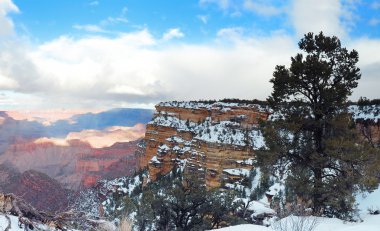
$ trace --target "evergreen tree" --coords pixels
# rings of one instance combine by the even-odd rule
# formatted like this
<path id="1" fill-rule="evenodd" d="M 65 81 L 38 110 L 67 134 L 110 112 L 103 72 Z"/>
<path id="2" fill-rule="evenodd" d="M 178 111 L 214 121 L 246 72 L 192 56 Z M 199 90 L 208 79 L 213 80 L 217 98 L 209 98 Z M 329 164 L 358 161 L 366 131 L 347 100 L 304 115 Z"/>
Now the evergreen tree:
<path id="1" fill-rule="evenodd" d="M 273 77 L 270 81 L 273 85 L 273 92 L 267 100 L 277 115 L 275 120 L 267 122 L 263 129 L 266 142 L 269 151 L 263 151 L 258 154 L 259 163 L 265 168 L 288 173 L 287 184 L 288 189 L 311 206 L 315 214 L 323 213 L 329 216 L 343 217 L 353 210 L 354 200 L 353 193 L 360 189 L 370 190 L 377 186 L 377 182 L 372 171 L 377 171 L 376 167 L 370 166 L 371 163 L 376 163 L 376 150 L 366 143 L 361 143 L 351 117 L 347 111 L 347 99 L 357 85 L 361 76 L 360 70 L 356 65 L 358 61 L 358 54 L 355 50 L 349 51 L 341 46 L 340 40 L 336 37 L 328 37 L 321 32 L 316 35 L 309 33 L 298 43 L 302 52 L 291 58 L 291 65 L 289 69 L 284 66 L 276 66 Z"/>

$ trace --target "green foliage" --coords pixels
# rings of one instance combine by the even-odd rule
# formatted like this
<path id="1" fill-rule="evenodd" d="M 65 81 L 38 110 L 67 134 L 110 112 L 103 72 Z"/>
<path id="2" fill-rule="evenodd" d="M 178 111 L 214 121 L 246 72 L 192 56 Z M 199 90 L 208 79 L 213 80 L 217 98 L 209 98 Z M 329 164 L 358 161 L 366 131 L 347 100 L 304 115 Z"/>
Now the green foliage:
<path id="1" fill-rule="evenodd" d="M 358 61 L 358 54 L 355 50 L 349 51 L 341 46 L 340 40 L 336 37 L 326 37 L 322 32 L 316 35 L 309 33 L 300 41 L 299 47 L 303 52 L 291 58 L 291 65 L 289 69 L 284 66 L 276 66 L 273 77 L 270 81 L 273 85 L 273 91 L 267 102 L 282 116 L 274 121 L 270 121 L 265 124 L 263 131 L 269 151 L 258 152 L 258 162 L 263 169 L 267 169 L 277 174 L 283 174 L 287 171 L 287 199 L 291 198 L 290 194 L 295 195 L 306 203 L 309 203 L 315 214 L 323 213 L 328 216 L 344 217 L 353 211 L 354 203 L 353 193 L 361 189 L 370 190 L 377 186 L 374 172 L 378 171 L 378 167 L 373 163 L 378 163 L 378 152 L 365 142 L 359 142 L 358 134 L 347 110 L 347 99 L 357 85 L 360 78 L 360 69 L 355 65 Z"/>
<path id="2" fill-rule="evenodd" d="M 228 224 L 236 224 L 240 220 L 233 216 L 234 209 L 233 204 L 234 195 L 228 192 L 221 192 L 218 190 L 207 190 L 204 184 L 198 177 L 190 175 L 184 177 L 179 169 L 173 169 L 171 173 L 162 177 L 158 180 L 147 185 L 140 194 L 125 198 L 125 206 L 124 213 L 129 214 L 134 214 L 134 225 L 136 230 L 203 230 L 222 227 Z"/>
<path id="3" fill-rule="evenodd" d="M 358 106 L 363 106 L 376 105 L 380 105 L 380 99 L 372 99 L 372 100 L 365 97 L 360 97 L 357 103 Z"/>

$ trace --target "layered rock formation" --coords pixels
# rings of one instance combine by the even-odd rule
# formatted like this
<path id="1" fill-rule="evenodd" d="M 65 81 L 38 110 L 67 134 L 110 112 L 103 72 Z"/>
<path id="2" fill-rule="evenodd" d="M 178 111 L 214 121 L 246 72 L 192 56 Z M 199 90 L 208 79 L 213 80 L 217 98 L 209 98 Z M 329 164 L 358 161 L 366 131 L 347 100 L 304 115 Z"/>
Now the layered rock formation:
<path id="1" fill-rule="evenodd" d="M 168 102 L 158 104 L 152 121 L 148 123 L 144 142 L 145 152 L 137 152 L 141 155 L 140 164 L 141 169 L 148 165 L 150 175 L 153 180 L 159 176 L 167 173 L 175 166 L 185 167 L 185 172 L 194 172 L 204 179 L 208 187 L 217 187 L 224 183 L 236 180 L 249 173 L 254 161 L 254 151 L 264 145 L 263 138 L 257 128 L 259 120 L 267 120 L 269 115 L 268 110 L 261 105 L 248 102 Z"/>
<path id="2" fill-rule="evenodd" d="M 96 184 L 98 180 L 103 179 L 111 179 L 122 176 L 129 176 L 134 174 L 137 168 L 137 161 L 134 154 L 137 146 L 136 146 L 139 141 L 132 141 L 134 142 L 122 143 L 116 143 L 110 147 L 99 149 L 92 149 L 91 153 L 81 154 L 81 155 L 76 163 L 75 168 L 75 173 L 78 173 L 82 175 L 82 179 L 81 184 L 87 188 L 92 186 Z"/>
<path id="3" fill-rule="evenodd" d="M 116 143 L 110 147 L 100 148 L 94 148 L 87 143 L 76 140 L 71 140 L 68 146 L 62 146 L 49 142 L 36 143 L 32 141 L 28 142 L 22 142 L 11 145 L 3 155 L 0 155 L 0 163 L 12 164 L 18 172 L 22 172 L 33 169 L 46 174 L 58 181 L 67 188 L 75 190 L 83 186 L 89 187 L 95 184 L 99 179 L 110 178 L 128 175 L 132 175 L 135 171 L 137 167 L 136 160 L 134 153 L 136 149 L 136 141 L 121 143 Z M 123 163 L 122 167 L 119 163 Z"/>

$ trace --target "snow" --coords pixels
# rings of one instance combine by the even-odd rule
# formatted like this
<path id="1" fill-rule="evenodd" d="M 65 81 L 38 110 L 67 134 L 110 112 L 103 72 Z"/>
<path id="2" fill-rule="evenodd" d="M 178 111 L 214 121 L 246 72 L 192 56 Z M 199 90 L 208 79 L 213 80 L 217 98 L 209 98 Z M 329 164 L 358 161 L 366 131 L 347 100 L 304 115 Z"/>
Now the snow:
<path id="1" fill-rule="evenodd" d="M 180 131 L 187 131 L 191 132 L 195 134 L 194 139 L 211 143 L 228 144 L 232 145 L 241 146 L 251 145 L 253 150 L 257 150 L 261 148 L 265 147 L 264 137 L 259 130 L 252 130 L 246 131 L 241 128 L 239 123 L 235 122 L 227 121 L 222 121 L 213 125 L 210 117 L 207 117 L 206 120 L 199 124 L 189 121 L 182 120 L 176 117 L 159 113 L 149 124 L 167 127 L 173 127 Z M 175 136 L 165 139 L 171 142 L 183 143 L 186 145 L 190 145 L 191 141 L 185 141 L 181 138 Z"/>
<path id="2" fill-rule="evenodd" d="M 161 163 L 157 158 L 157 156 L 153 156 L 150 161 L 152 163 L 159 163 L 157 164 Z"/>
<path id="3" fill-rule="evenodd" d="M 10 227 L 9 231 L 25 231 L 24 227 L 23 225 L 21 229 L 18 225 L 18 217 L 12 215 L 8 215 L 9 219 L 10 217 L 11 225 L 11 229 Z M 6 229 L 8 225 L 8 221 L 6 218 L 4 214 L 0 214 L 0 231 L 5 230 L 5 227 Z M 34 230 L 47 231 L 56 231 L 57 229 L 41 224 L 36 224 L 36 226 Z M 66 231 L 76 231 L 71 229 L 69 230 Z M 30 230 L 32 229 L 27 229 Z"/>
<path id="4" fill-rule="evenodd" d="M 269 205 L 258 201 L 249 201 L 248 198 L 238 198 L 233 201 L 235 202 L 243 202 L 246 207 L 248 202 L 248 206 L 247 210 L 253 212 L 252 216 L 257 216 L 261 214 L 275 214 L 275 212 L 273 209 L 269 208 Z"/>
<path id="5" fill-rule="evenodd" d="M 246 160 L 237 160 L 236 163 L 240 164 L 249 165 L 253 165 L 255 161 L 253 158 L 249 158 Z"/>
<path id="6" fill-rule="evenodd" d="M 158 147 L 158 152 L 163 153 L 165 153 L 171 149 L 165 144 L 162 145 Z"/>
<path id="7" fill-rule="evenodd" d="M 243 224 L 245 225 L 240 225 L 228 227 L 219 229 L 215 229 L 215 230 L 222 231 L 272 231 L 272 229 L 264 226 L 255 225 L 247 224 Z"/>
<path id="8" fill-rule="evenodd" d="M 231 169 L 224 169 L 223 172 L 225 172 L 229 174 L 229 175 L 240 176 L 249 176 L 249 170 L 240 168 L 235 168 Z"/>
<path id="9" fill-rule="evenodd" d="M 363 195 L 357 195 L 358 208 L 362 211 L 360 211 L 362 221 L 354 222 L 349 222 L 345 221 L 335 218 L 313 217 L 308 217 L 309 223 L 315 219 L 317 223 L 316 227 L 314 231 L 380 231 L 380 215 L 369 215 L 367 209 L 369 208 L 380 209 L 380 189 L 374 190 L 374 192 L 367 194 L 363 197 Z M 232 226 L 216 230 L 223 231 L 235 231 L 239 230 L 252 231 L 275 231 L 274 228 L 255 225 L 240 225 L 236 226 Z M 260 212 L 266 211 L 266 209 L 269 209 L 265 203 L 256 202 L 252 203 L 253 204 L 249 206 L 249 210 Z M 297 217 L 291 216 L 285 218 L 280 221 L 284 224 L 288 223 L 289 224 L 300 219 L 306 219 L 302 217 Z M 282 189 L 283 186 L 280 184 L 276 184 L 272 186 L 270 191 L 274 191 Z M 240 199 L 246 204 L 248 200 L 246 199 Z"/>
<path id="10" fill-rule="evenodd" d="M 158 106 L 163 107 L 174 107 L 190 109 L 205 109 L 210 110 L 216 108 L 221 108 L 227 110 L 232 107 L 239 107 L 254 108 L 260 111 L 268 111 L 268 108 L 264 106 L 257 104 L 238 102 L 220 102 L 214 101 L 206 102 L 186 101 L 170 101 L 168 102 L 162 102 L 158 104 Z"/>
<path id="11" fill-rule="evenodd" d="M 356 105 L 350 105 L 348 109 L 351 114 L 352 112 L 352 118 L 353 116 L 354 120 L 372 120 L 376 123 L 379 121 L 380 117 L 380 107 L 377 105 L 371 105 L 361 106 L 363 107 Z"/>
<path id="12" fill-rule="evenodd" d="M 182 154 L 186 152 L 188 152 L 192 149 L 189 147 L 182 147 L 182 148 L 178 146 L 174 146 L 172 150 L 177 153 L 180 154 Z"/>
<path id="13" fill-rule="evenodd" d="M 257 130 L 245 131 L 239 127 L 239 123 L 235 122 L 227 121 L 222 121 L 216 124 L 210 125 L 206 122 L 206 123 L 200 125 L 197 130 L 198 132 L 194 139 L 212 143 L 229 144 L 239 146 L 245 146 L 249 144 L 252 146 L 252 149 L 257 150 L 265 146 L 264 139 L 260 131 Z"/>
<path id="14" fill-rule="evenodd" d="M 14 216 L 9 215 L 9 217 L 11 221 L 11 227 L 10 231 L 21 231 L 25 230 L 23 228 L 19 228 L 17 224 L 18 224 L 18 218 Z M 8 221 L 4 215 L 0 215 L 0 230 L 5 230 L 5 229 L 8 225 Z"/>
<path id="15" fill-rule="evenodd" d="M 368 209 L 376 209 L 380 210 L 380 188 L 371 193 L 357 195 L 356 200 L 359 205 L 358 204 L 358 209 L 360 209 L 362 215 L 368 212 Z"/>
<path id="16" fill-rule="evenodd" d="M 380 231 L 380 215 L 369 215 L 365 217 L 364 222 L 345 222 L 341 220 L 334 218 L 325 218 L 317 217 L 317 224 L 314 231 Z M 271 227 L 260 226 L 256 225 L 239 225 L 218 229 L 215 230 L 222 231 L 275 231 L 275 229 Z M 288 221 L 293 218 L 287 217 Z M 314 217 L 310 217 L 310 219 L 314 219 Z M 286 223 L 286 220 L 281 221 Z"/>
<path id="17" fill-rule="evenodd" d="M 225 187 L 229 189 L 234 189 L 238 191 L 242 191 L 244 190 L 244 186 L 241 185 L 236 183 L 232 184 L 231 183 L 227 183 L 226 182 Z"/>
<path id="18" fill-rule="evenodd" d="M 277 195 L 280 191 L 284 191 L 285 189 L 285 188 L 284 184 L 276 183 L 274 183 L 269 189 L 266 193 L 267 195 L 271 195 L 272 196 Z"/>

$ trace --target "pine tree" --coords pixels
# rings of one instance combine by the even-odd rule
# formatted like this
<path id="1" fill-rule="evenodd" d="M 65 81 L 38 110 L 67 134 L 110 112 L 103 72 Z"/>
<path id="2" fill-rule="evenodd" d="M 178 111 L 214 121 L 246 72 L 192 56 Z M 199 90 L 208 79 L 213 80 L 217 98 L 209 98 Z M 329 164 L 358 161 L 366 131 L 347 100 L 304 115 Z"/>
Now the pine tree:
<path id="1" fill-rule="evenodd" d="M 289 69 L 284 66 L 276 66 L 273 77 L 270 81 L 273 85 L 273 92 L 267 100 L 278 116 L 276 120 L 267 122 L 263 128 L 268 150 L 258 153 L 259 162 L 263 168 L 272 166 L 272 170 L 280 170 L 288 172 L 287 189 L 309 204 L 315 214 L 323 213 L 329 216 L 343 217 L 353 210 L 354 200 L 353 193 L 360 189 L 370 190 L 377 186 L 373 171 L 377 171 L 376 167 L 369 165 L 376 162 L 376 150 L 366 143 L 361 143 L 350 115 L 347 110 L 347 99 L 357 85 L 361 76 L 360 70 L 356 65 L 358 61 L 358 54 L 355 50 L 349 51 L 341 46 L 340 40 L 336 37 L 328 37 L 321 32 L 316 35 L 309 33 L 298 43 L 302 52 L 291 58 L 291 65 Z"/>

